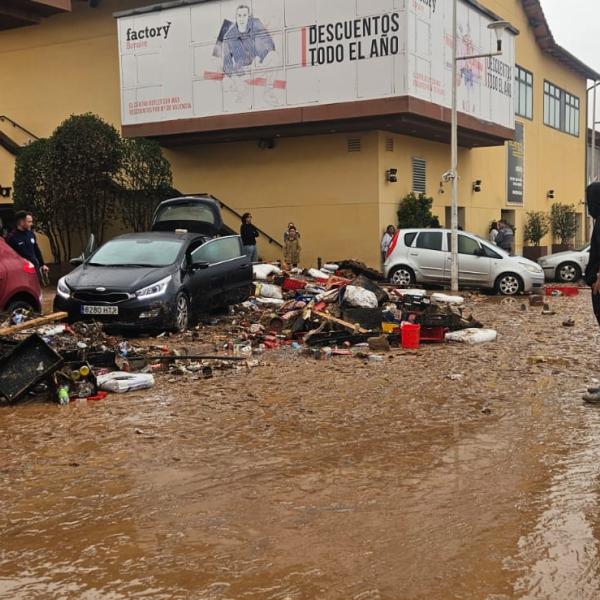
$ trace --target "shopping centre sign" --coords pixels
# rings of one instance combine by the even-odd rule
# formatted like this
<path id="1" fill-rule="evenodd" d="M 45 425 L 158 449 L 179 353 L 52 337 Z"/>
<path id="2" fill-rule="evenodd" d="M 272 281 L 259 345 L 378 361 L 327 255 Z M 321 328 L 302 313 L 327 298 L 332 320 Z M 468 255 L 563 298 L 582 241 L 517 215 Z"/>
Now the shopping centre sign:
<path id="1" fill-rule="evenodd" d="M 438 0 L 211 0 L 162 6 L 160 10 L 117 15 L 121 79 L 122 123 L 127 125 L 363 101 L 408 95 L 446 108 L 451 104 L 452 3 Z M 502 57 L 458 62 L 459 110 L 481 120 L 513 129 L 514 36 L 509 32 Z M 459 2 L 459 55 L 479 54 L 495 48 L 495 37 L 487 28 L 491 18 L 467 2 Z"/>

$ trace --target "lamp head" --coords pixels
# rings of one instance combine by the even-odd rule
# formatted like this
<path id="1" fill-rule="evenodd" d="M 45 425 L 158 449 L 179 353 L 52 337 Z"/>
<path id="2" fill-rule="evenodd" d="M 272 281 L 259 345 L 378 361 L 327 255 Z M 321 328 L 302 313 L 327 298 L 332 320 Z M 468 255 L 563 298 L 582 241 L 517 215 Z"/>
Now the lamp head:
<path id="1" fill-rule="evenodd" d="M 507 21 L 494 21 L 487 25 L 488 29 L 494 31 L 497 39 L 497 51 L 502 53 L 502 40 L 505 30 L 510 27 L 510 23 Z"/>

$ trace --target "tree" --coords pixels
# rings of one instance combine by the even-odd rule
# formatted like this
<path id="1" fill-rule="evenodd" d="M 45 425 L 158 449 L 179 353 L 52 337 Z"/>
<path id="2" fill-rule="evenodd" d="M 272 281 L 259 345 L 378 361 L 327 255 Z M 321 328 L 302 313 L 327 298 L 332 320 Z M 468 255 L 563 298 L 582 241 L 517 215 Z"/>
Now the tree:
<path id="1" fill-rule="evenodd" d="M 97 116 L 89 113 L 81 115 L 72 116 L 63 122 L 55 131 L 49 140 L 47 184 L 52 186 L 53 194 L 61 199 L 61 209 L 69 212 L 72 228 L 65 231 L 66 245 L 71 249 L 74 234 L 79 237 L 82 244 L 91 232 L 101 244 L 104 238 L 106 224 L 113 220 L 116 195 L 115 177 L 120 168 L 123 151 L 119 134 L 115 128 Z"/>
<path id="2" fill-rule="evenodd" d="M 554 237 L 558 239 L 562 245 L 569 245 L 573 240 L 577 231 L 577 213 L 574 205 L 565 205 L 558 203 L 554 203 L 551 208 L 550 220 L 551 224 L 551 230 Z"/>
<path id="3" fill-rule="evenodd" d="M 433 199 L 422 193 L 417 196 L 414 192 L 410 192 L 401 202 L 397 212 L 398 220 L 398 224 L 400 228 L 420 228 L 429 227 L 432 222 L 433 217 L 432 212 Z"/>
<path id="4" fill-rule="evenodd" d="M 163 200 L 173 195 L 171 165 L 163 155 L 159 144 L 155 141 L 144 139 L 122 139 L 123 154 L 120 169 L 115 180 L 121 188 L 118 192 L 119 204 L 124 224 L 137 232 L 148 231 L 151 226 L 153 213 L 157 205 Z"/>
<path id="5" fill-rule="evenodd" d="M 68 257 L 67 250 L 62 241 L 61 233 L 69 227 L 69 220 L 61 221 L 62 213 L 57 210 L 57 199 L 48 177 L 48 153 L 49 139 L 39 139 L 24 147 L 17 156 L 15 164 L 14 191 L 14 206 L 16 210 L 29 210 L 35 215 L 36 229 L 48 237 L 52 254 L 56 262 L 61 263 L 64 257 Z"/>
<path id="6" fill-rule="evenodd" d="M 527 219 L 524 230 L 524 242 L 530 242 L 535 246 L 539 246 L 541 241 L 548 233 L 550 229 L 550 225 L 548 217 L 546 214 L 540 211 L 527 212 Z"/>

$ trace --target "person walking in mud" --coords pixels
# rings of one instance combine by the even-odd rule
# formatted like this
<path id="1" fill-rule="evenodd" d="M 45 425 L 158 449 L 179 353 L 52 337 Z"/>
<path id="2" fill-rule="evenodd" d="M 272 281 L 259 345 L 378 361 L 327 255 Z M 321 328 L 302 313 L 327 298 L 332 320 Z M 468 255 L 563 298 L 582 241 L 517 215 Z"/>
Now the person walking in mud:
<path id="1" fill-rule="evenodd" d="M 600 325 L 600 182 L 594 182 L 587 187 L 586 192 L 586 200 L 589 214 L 595 221 L 591 239 L 589 262 L 585 272 L 584 278 L 587 285 L 591 286 L 593 312 L 599 325 Z M 586 402 L 595 403 L 600 403 L 600 387 L 590 388 L 583 398 Z"/>

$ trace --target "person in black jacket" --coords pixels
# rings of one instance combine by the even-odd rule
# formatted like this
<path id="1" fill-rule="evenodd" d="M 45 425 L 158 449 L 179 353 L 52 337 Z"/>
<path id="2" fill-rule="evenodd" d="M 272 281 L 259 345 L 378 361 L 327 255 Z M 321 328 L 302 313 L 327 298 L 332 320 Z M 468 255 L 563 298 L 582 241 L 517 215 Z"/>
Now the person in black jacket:
<path id="1" fill-rule="evenodd" d="M 253 263 L 258 261 L 258 257 L 256 240 L 259 235 L 257 228 L 252 223 L 252 215 L 249 213 L 245 213 L 242 217 L 242 223 L 240 233 L 242 239 L 243 251 Z"/>
<path id="2" fill-rule="evenodd" d="M 586 269 L 584 278 L 586 283 L 591 287 L 593 311 L 598 322 L 600 325 L 600 182 L 594 182 L 587 187 L 586 192 L 586 200 L 589 214 L 595 221 L 591 239 L 589 262 Z M 600 403 L 600 388 L 590 388 L 584 398 L 586 402 L 596 403 Z"/>
<path id="3" fill-rule="evenodd" d="M 18 211 L 15 216 L 16 218 L 16 228 L 7 236 L 7 243 L 21 256 L 32 263 L 38 272 L 42 272 L 47 273 L 49 269 L 46 265 L 35 235 L 33 231 L 33 219 L 32 214 L 26 211 Z"/>

